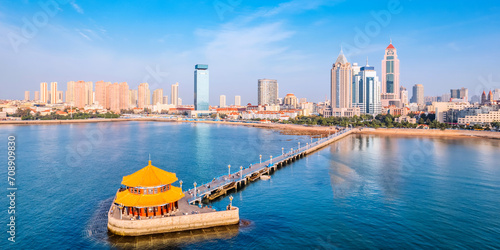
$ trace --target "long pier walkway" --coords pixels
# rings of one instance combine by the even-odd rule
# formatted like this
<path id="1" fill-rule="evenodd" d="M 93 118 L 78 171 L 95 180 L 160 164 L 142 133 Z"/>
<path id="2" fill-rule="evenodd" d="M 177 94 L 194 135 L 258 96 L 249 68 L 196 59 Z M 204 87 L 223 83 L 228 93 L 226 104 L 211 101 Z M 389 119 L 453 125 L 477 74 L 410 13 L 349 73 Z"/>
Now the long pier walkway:
<path id="1" fill-rule="evenodd" d="M 352 133 L 352 129 L 345 129 L 328 136 L 302 146 L 296 149 L 292 149 L 289 151 L 283 151 L 283 154 L 274 158 L 271 157 L 269 160 L 255 164 L 245 168 L 240 167 L 239 171 L 216 178 L 210 182 L 196 187 L 196 186 L 184 192 L 185 196 L 190 204 L 200 203 L 210 201 L 218 197 L 226 195 L 229 190 L 240 188 L 255 180 L 259 179 L 263 175 L 268 175 L 287 164 L 292 162 L 324 147 Z"/>

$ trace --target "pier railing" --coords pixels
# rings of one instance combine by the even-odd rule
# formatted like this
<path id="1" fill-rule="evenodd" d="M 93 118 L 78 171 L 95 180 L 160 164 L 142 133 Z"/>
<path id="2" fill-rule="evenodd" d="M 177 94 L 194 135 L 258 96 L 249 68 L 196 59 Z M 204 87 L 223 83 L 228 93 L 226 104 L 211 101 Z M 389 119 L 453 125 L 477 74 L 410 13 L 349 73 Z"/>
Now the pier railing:
<path id="1" fill-rule="evenodd" d="M 241 181 L 251 176 L 255 173 L 259 173 L 260 171 L 274 166 L 279 163 L 296 157 L 316 147 L 326 145 L 333 139 L 350 132 L 352 129 L 348 128 L 329 135 L 323 138 L 319 138 L 315 141 L 311 141 L 302 146 L 287 152 L 283 152 L 283 154 L 265 161 L 252 164 L 244 168 L 229 175 L 221 175 L 215 178 L 211 181 L 203 184 L 199 186 L 188 189 L 185 193 L 189 203 L 192 203 L 197 201 L 201 201 L 206 194 L 209 194 L 218 189 L 232 183 Z"/>

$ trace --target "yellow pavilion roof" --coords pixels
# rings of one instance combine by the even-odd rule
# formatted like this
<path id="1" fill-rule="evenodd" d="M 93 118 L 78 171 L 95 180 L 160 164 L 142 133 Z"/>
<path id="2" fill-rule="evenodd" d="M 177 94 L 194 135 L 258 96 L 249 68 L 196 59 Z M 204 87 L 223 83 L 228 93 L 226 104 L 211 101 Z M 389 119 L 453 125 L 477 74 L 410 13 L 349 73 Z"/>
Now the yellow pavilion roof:
<path id="1" fill-rule="evenodd" d="M 130 207 L 149 207 L 160 206 L 177 201 L 184 197 L 184 195 L 181 188 L 172 186 L 171 189 L 165 192 L 161 192 L 156 194 L 136 194 L 130 193 L 128 189 L 122 192 L 118 192 L 116 196 L 115 203 L 125 206 Z"/>
<path id="2" fill-rule="evenodd" d="M 152 165 L 150 160 L 148 165 L 140 170 L 128 176 L 124 176 L 121 184 L 130 187 L 155 187 L 169 184 L 173 183 L 178 180 L 175 173 L 171 173 L 163 170 Z"/>

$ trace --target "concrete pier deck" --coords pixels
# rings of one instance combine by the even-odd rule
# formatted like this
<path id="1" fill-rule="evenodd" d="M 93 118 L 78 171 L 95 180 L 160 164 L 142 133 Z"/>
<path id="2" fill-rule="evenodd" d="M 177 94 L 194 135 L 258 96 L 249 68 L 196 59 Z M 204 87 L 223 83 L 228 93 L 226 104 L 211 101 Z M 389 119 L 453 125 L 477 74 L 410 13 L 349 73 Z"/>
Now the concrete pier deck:
<path id="1" fill-rule="evenodd" d="M 221 196 L 226 195 L 228 191 L 242 187 L 260 176 L 264 174 L 269 174 L 284 166 L 285 165 L 316 151 L 330 144 L 347 136 L 354 131 L 351 129 L 345 129 L 335 133 L 302 146 L 299 148 L 286 152 L 286 151 L 281 155 L 263 162 L 236 171 L 230 175 L 226 175 L 216 178 L 212 181 L 191 189 L 184 192 L 185 196 L 190 204 L 201 203 L 208 198 L 212 196 Z"/>

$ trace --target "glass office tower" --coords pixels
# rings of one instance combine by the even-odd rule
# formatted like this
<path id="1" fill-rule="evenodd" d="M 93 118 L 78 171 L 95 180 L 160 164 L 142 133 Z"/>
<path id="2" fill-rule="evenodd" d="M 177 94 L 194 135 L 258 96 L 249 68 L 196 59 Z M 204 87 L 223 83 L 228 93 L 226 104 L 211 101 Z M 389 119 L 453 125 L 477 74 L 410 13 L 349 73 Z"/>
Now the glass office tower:
<path id="1" fill-rule="evenodd" d="M 207 112 L 209 109 L 209 74 L 208 65 L 202 64 L 198 64 L 195 66 L 194 77 L 194 100 L 195 110 L 197 111 L 201 110 L 202 111 L 206 110 Z"/>

